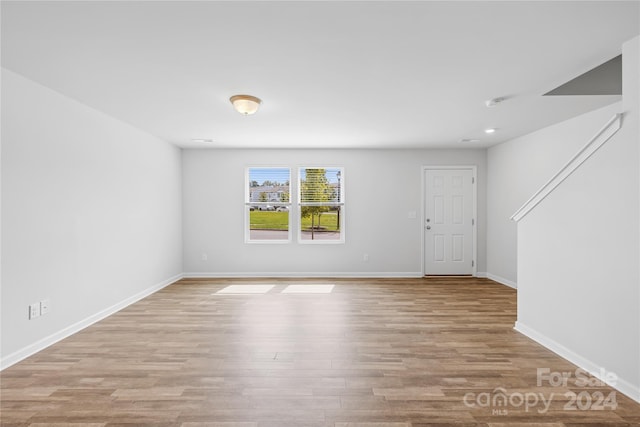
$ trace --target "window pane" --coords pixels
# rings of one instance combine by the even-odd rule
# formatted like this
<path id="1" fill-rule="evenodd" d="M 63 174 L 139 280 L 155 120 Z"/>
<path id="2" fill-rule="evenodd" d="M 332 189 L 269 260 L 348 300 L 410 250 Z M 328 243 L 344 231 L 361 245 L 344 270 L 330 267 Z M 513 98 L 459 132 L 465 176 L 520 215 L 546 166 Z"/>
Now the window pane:
<path id="1" fill-rule="evenodd" d="M 300 203 L 339 203 L 343 202 L 344 194 L 342 187 L 342 172 L 341 168 L 300 168 Z"/>
<path id="2" fill-rule="evenodd" d="M 247 194 L 248 198 L 247 202 L 254 203 L 267 203 L 274 204 L 290 202 L 290 170 L 287 168 L 249 168 L 248 173 L 248 190 Z"/>
<path id="3" fill-rule="evenodd" d="M 281 209 L 277 210 L 259 210 L 249 206 L 249 220 L 250 240 L 288 240 L 289 236 L 288 232 L 289 228 L 289 211 Z"/>
<path id="4" fill-rule="evenodd" d="M 341 228 L 342 216 L 342 207 L 338 206 L 328 206 L 301 206 L 300 211 L 300 236 L 301 240 L 306 241 L 316 240 L 320 241 L 325 240 L 342 241 L 342 232 Z"/>

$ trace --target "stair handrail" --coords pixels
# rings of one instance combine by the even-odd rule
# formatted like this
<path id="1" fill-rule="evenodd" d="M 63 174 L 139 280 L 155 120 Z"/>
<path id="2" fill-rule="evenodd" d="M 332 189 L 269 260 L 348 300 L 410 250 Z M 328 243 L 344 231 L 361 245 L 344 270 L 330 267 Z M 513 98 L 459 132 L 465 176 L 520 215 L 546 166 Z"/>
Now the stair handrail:
<path id="1" fill-rule="evenodd" d="M 599 130 L 591 140 L 586 144 L 549 180 L 530 198 L 509 218 L 517 223 L 543 200 L 606 142 L 621 128 L 623 113 L 617 113 Z"/>

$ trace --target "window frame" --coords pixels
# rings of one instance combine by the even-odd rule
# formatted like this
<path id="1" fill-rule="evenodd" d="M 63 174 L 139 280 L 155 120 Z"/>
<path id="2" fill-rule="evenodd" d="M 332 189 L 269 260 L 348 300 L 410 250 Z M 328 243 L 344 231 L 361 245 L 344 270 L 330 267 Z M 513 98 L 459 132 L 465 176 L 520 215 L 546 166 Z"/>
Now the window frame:
<path id="1" fill-rule="evenodd" d="M 245 177 L 244 184 L 245 188 L 244 201 L 244 240 L 246 244 L 288 244 L 292 242 L 292 213 L 294 204 L 292 200 L 294 179 L 293 178 L 293 168 L 289 166 L 278 166 L 270 165 L 268 166 L 249 166 L 245 167 Z M 253 169 L 286 169 L 289 174 L 289 202 L 277 202 L 278 205 L 283 205 L 288 207 L 288 227 L 286 239 L 251 239 L 251 207 L 256 206 L 261 206 L 274 205 L 273 201 L 257 202 L 251 200 L 250 171 Z"/>
<path id="2" fill-rule="evenodd" d="M 317 165 L 311 166 L 299 166 L 297 169 L 296 184 L 297 188 L 296 213 L 297 242 L 304 245 L 329 244 L 345 244 L 345 219 L 346 215 L 345 192 L 345 170 L 344 166 Z M 302 238 L 302 206 L 326 206 L 330 207 L 335 206 L 339 207 L 338 221 L 339 233 L 339 239 L 322 239 L 314 240 Z M 301 180 L 302 174 L 302 170 L 305 170 L 305 177 L 307 169 L 318 169 L 333 170 L 337 169 L 339 174 L 338 183 L 338 194 L 339 200 L 335 202 L 302 202 L 302 185 Z"/>

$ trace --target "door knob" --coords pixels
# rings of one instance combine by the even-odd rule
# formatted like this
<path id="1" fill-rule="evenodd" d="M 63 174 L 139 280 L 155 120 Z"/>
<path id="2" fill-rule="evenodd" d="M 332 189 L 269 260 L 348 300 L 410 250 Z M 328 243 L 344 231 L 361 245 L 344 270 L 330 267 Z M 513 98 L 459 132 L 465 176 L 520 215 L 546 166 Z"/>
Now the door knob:
<path id="1" fill-rule="evenodd" d="M 426 229 L 429 230 L 431 229 L 431 226 L 427 225 L 429 226 L 426 226 Z"/>

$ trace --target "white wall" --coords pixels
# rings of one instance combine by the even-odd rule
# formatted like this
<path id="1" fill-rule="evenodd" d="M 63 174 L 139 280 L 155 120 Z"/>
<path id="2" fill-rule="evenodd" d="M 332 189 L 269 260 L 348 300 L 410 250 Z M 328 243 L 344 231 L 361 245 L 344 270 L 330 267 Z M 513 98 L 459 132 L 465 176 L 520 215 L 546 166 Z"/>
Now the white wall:
<path id="1" fill-rule="evenodd" d="M 637 266 L 640 253 L 640 122 L 639 117 L 640 39 L 636 38 L 623 47 L 623 104 L 621 110 L 625 112 L 622 128 L 602 147 L 553 192 L 518 223 L 518 329 L 582 367 L 594 371 L 603 368 L 618 375 L 617 388 L 640 402 L 640 273 Z"/>
<path id="2" fill-rule="evenodd" d="M 119 304 L 129 301 L 163 285 L 181 272 L 181 171 L 180 150 L 162 141 L 7 70 L 2 69 L 2 232 L 1 347 L 2 365 L 6 366 L 98 318 Z M 44 316 L 28 321 L 28 305 L 46 298 L 51 300 L 51 312 Z"/>
<path id="3" fill-rule="evenodd" d="M 621 104 L 617 103 L 558 124 L 489 148 L 487 154 L 488 175 L 487 190 L 487 271 L 490 278 L 515 287 L 518 280 L 517 267 L 517 239 L 516 224 L 509 218 L 576 153 L 579 149 L 587 143 L 614 114 L 620 110 Z"/>
<path id="4" fill-rule="evenodd" d="M 478 165 L 478 272 L 485 272 L 486 150 L 357 150 L 183 150 L 183 202 L 184 268 L 186 274 L 206 276 L 259 275 L 279 276 L 292 275 L 391 276 L 417 276 L 421 274 L 421 193 L 423 165 Z M 344 166 L 346 209 L 346 244 L 340 245 L 262 244 L 245 244 L 244 239 L 244 201 L 245 167 L 262 165 L 303 166 L 317 165 Z M 408 219 L 408 211 L 417 211 L 417 219 Z M 365 253 L 370 257 L 369 263 L 362 260 Z M 202 253 L 208 254 L 208 261 L 202 261 Z"/>

